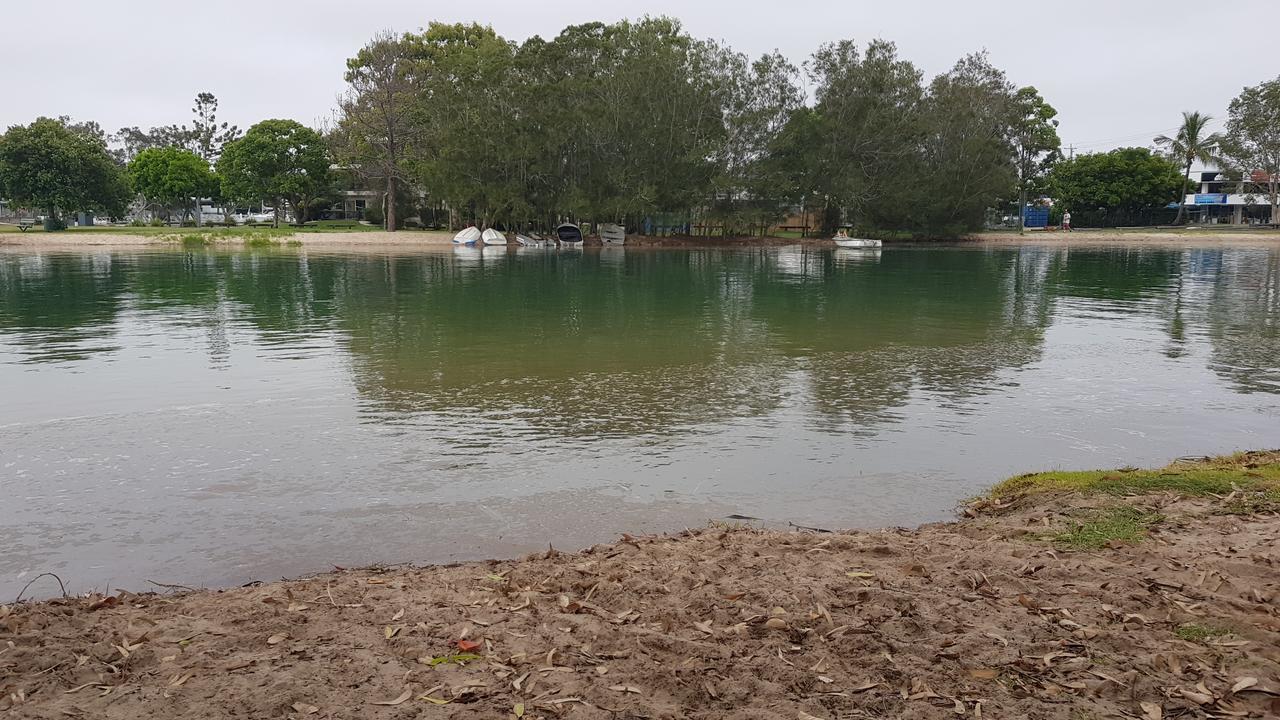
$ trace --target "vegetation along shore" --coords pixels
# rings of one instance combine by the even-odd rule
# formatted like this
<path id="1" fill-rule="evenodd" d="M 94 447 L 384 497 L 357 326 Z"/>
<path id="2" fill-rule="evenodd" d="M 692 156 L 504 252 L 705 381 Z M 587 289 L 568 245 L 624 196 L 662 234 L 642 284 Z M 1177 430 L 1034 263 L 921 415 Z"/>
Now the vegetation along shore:
<path id="1" fill-rule="evenodd" d="M 0 709 L 31 718 L 297 717 L 342 718 L 445 717 L 793 718 L 884 717 L 1258 717 L 1280 713 L 1280 451 L 1180 460 L 1164 469 L 1037 473 L 1012 478 L 962 506 L 960 522 L 876 531 L 781 531 L 723 522 L 666 536 L 631 536 L 576 552 L 547 551 L 524 559 L 434 567 L 375 567 L 217 591 L 116 592 L 0 606 Z"/>

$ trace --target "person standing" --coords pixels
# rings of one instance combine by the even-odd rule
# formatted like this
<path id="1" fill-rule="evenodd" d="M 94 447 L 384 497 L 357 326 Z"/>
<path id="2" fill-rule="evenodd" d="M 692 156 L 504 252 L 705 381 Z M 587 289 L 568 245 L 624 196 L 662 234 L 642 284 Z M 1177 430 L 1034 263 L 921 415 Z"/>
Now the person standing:
<path id="1" fill-rule="evenodd" d="M 1069 211 L 1064 213 L 1062 220 L 1062 230 L 1066 232 L 1071 232 L 1071 215 Z"/>

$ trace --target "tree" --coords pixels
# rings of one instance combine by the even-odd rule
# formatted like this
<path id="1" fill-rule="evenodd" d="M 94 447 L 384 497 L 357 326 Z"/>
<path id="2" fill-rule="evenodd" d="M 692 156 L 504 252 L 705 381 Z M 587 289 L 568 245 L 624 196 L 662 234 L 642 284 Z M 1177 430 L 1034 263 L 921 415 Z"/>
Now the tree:
<path id="1" fill-rule="evenodd" d="M 207 162 L 200 156 L 190 151 L 173 147 L 145 149 L 129 163 L 128 170 L 134 189 L 150 203 L 164 208 L 167 214 L 173 208 L 181 207 L 185 212 L 191 209 L 193 200 L 198 204 L 198 199 L 214 192 L 214 180 Z"/>
<path id="2" fill-rule="evenodd" d="M 324 140 L 318 133 L 292 120 L 264 120 L 250 128 L 244 136 L 226 145 L 217 164 L 224 196 L 244 202 L 271 201 L 275 209 L 274 225 L 279 226 L 283 201 L 288 201 L 294 210 L 296 224 L 303 224 L 312 203 L 327 191 L 329 160 Z"/>
<path id="3" fill-rule="evenodd" d="M 1084 226 L 1109 226 L 1149 223 L 1156 212 L 1168 205 L 1168 199 L 1183 182 L 1177 165 L 1145 148 L 1122 148 L 1105 153 L 1083 154 L 1056 164 L 1050 176 L 1050 184 L 1055 197 L 1073 216 L 1073 224 Z"/>
<path id="4" fill-rule="evenodd" d="M 1019 232 L 1025 232 L 1025 209 L 1029 193 L 1037 189 L 1047 175 L 1049 169 L 1061 154 L 1061 142 L 1057 132 L 1056 110 L 1045 101 L 1034 87 L 1019 88 L 1014 97 L 1013 145 L 1018 186 Z"/>
<path id="5" fill-rule="evenodd" d="M 192 126 L 189 130 L 183 126 L 187 141 L 187 148 L 195 152 L 209 164 L 216 162 L 226 144 L 239 138 L 239 128 L 226 122 L 218 123 L 216 116 L 218 104 L 217 98 L 210 92 L 201 92 L 196 96 L 192 110 L 194 117 Z"/>
<path id="6" fill-rule="evenodd" d="M 122 215 L 130 197 L 127 179 L 109 153 L 100 135 L 86 130 L 86 126 L 71 127 L 62 119 L 40 118 L 28 126 L 12 126 L 0 139 L 0 183 L 15 204 L 37 207 L 47 211 L 46 228 L 59 229 L 64 226 L 59 215 L 60 211 L 78 211 L 99 212 L 115 216 Z"/>
<path id="7" fill-rule="evenodd" d="M 1269 199 L 1271 224 L 1280 223 L 1280 77 L 1243 90 L 1230 104 L 1225 138 L 1222 144 L 1223 155 L 1242 173 L 1242 191 L 1247 195 L 1253 195 L 1252 188 L 1257 188 Z"/>
<path id="8" fill-rule="evenodd" d="M 1163 149 L 1169 158 L 1183 168 L 1183 181 L 1177 198 L 1178 210 L 1174 224 L 1181 224 L 1185 216 L 1185 198 L 1190 170 L 1194 162 L 1210 163 L 1218 160 L 1218 153 L 1222 138 L 1218 133 L 1205 133 L 1206 127 L 1213 117 L 1196 112 L 1184 112 L 1182 113 L 1183 121 L 1174 137 L 1162 135 L 1154 138 L 1154 143 Z"/>
<path id="9" fill-rule="evenodd" d="M 332 137 L 334 151 L 339 161 L 362 177 L 384 181 L 386 196 L 385 228 L 388 232 L 397 230 L 399 220 L 396 214 L 397 185 L 408 180 L 408 159 L 417 155 L 421 126 L 413 120 L 416 87 L 415 72 L 420 66 L 414 53 L 414 42 L 383 31 L 379 34 L 354 57 L 347 61 L 346 81 L 349 89 L 340 101 L 338 125 Z"/>

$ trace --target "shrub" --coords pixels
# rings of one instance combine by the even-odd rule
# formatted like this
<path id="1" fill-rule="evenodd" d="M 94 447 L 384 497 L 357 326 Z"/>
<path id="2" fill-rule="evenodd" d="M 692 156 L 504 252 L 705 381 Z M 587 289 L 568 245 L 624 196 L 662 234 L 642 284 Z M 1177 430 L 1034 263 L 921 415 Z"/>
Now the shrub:
<path id="1" fill-rule="evenodd" d="M 143 220 L 139 218 L 135 218 L 128 223 L 132 227 L 143 227 L 147 224 Z"/>
<path id="2" fill-rule="evenodd" d="M 380 207 L 367 207 L 364 213 L 364 218 L 366 221 L 376 225 L 382 225 L 384 221 L 384 217 Z"/>
<path id="3" fill-rule="evenodd" d="M 47 216 L 43 222 L 43 229 L 46 231 L 59 231 L 67 229 L 67 222 L 61 218 L 52 216 Z"/>
<path id="4" fill-rule="evenodd" d="M 148 223 L 152 227 L 165 227 L 165 222 L 159 218 L 154 218 Z"/>

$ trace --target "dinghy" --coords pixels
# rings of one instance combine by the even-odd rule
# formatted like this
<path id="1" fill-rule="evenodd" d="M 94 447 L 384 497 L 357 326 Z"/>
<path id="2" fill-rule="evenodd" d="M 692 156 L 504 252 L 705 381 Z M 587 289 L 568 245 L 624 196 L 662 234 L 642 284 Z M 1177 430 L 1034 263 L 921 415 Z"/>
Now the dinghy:
<path id="1" fill-rule="evenodd" d="M 500 232 L 492 228 L 490 228 L 483 231 L 482 238 L 485 245 L 507 245 L 507 238 Z"/>
<path id="2" fill-rule="evenodd" d="M 540 248 L 547 247 L 547 242 L 539 238 L 536 238 L 517 233 L 515 237 L 517 243 L 523 247 Z"/>
<path id="3" fill-rule="evenodd" d="M 607 245 L 620 245 L 625 243 L 625 229 L 621 226 L 616 224 L 609 223 L 601 225 L 600 234 L 602 242 Z"/>
<path id="4" fill-rule="evenodd" d="M 882 247 L 882 241 L 878 239 L 862 239 L 858 238 L 842 237 L 838 235 L 834 240 L 837 246 L 844 248 L 854 248 L 873 249 Z"/>
<path id="5" fill-rule="evenodd" d="M 583 235 L 579 226 L 571 223 L 565 223 L 558 226 L 555 231 L 557 238 L 562 245 L 577 246 L 583 244 Z"/>
<path id="6" fill-rule="evenodd" d="M 477 241 L 481 239 L 482 234 L 480 230 L 474 226 L 470 226 L 456 234 L 452 241 L 456 245 L 462 245 L 471 246 L 475 245 Z"/>

